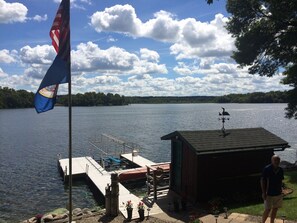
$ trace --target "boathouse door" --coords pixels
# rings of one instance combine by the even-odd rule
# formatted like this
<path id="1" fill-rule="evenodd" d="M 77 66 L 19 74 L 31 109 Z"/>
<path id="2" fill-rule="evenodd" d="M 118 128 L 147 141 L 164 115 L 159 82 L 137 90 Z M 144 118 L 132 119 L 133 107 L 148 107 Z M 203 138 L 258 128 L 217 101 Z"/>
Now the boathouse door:
<path id="1" fill-rule="evenodd" d="M 172 142 L 171 157 L 172 155 L 171 164 L 171 169 L 172 167 L 171 174 L 171 179 L 170 183 L 171 189 L 177 193 L 180 193 L 181 191 L 181 183 L 182 175 L 181 177 L 182 169 L 182 142 L 178 140 L 173 140 Z"/>

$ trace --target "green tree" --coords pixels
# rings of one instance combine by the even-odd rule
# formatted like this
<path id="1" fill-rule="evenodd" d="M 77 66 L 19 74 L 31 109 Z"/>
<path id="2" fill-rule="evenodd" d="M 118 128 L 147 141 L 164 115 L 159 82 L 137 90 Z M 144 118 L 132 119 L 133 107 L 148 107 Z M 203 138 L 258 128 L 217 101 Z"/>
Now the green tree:
<path id="1" fill-rule="evenodd" d="M 24 90 L 20 90 L 16 91 L 13 89 L 7 87 L 3 87 L 3 89 L 0 85 L 0 108 L 26 108 L 33 107 L 34 94 L 32 92 L 28 92 Z"/>
<path id="2" fill-rule="evenodd" d="M 269 77 L 281 72 L 285 75 L 281 82 L 294 88 L 288 92 L 288 103 L 286 115 L 289 119 L 293 117 L 297 119 L 297 0 L 228 0 L 226 7 L 231 16 L 226 28 L 235 38 L 235 44 L 237 49 L 232 56 L 241 67 L 249 66 L 249 73 Z M 207 1 L 210 3 L 213 1 Z"/>

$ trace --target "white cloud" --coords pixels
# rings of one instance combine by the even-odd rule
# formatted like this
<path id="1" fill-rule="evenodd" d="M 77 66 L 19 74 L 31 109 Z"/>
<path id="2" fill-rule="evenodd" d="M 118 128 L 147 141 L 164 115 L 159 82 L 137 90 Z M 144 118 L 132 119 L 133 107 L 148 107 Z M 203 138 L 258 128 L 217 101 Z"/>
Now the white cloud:
<path id="1" fill-rule="evenodd" d="M 47 14 L 44 14 L 44 16 L 36 15 L 32 18 L 33 20 L 39 22 L 46 21 L 48 18 Z"/>
<path id="2" fill-rule="evenodd" d="M 231 63 L 215 63 L 217 64 L 213 64 L 212 67 L 218 71 L 218 73 L 227 73 L 232 74 L 240 72 L 246 72 L 247 74 L 247 69 L 245 68 L 246 69 L 239 68 L 237 64 Z"/>
<path id="3" fill-rule="evenodd" d="M 91 17 L 91 23 L 97 32 L 106 31 L 111 31 L 123 33 L 137 36 L 140 29 L 140 27 L 142 23 L 137 17 L 135 10 L 131 5 L 116 5 L 109 8 L 105 8 L 105 10 L 100 12 L 98 11 L 94 13 Z"/>
<path id="4" fill-rule="evenodd" d="M 0 63 L 12 63 L 16 61 L 15 59 L 16 55 L 16 51 L 10 51 L 6 49 L 2 49 L 4 50 L 0 50 Z"/>
<path id="5" fill-rule="evenodd" d="M 141 48 L 140 51 L 140 55 L 141 59 L 143 59 L 149 61 L 154 61 L 158 62 L 160 57 L 158 53 L 158 52 L 151 50 L 150 50 L 146 48 Z"/>
<path id="6" fill-rule="evenodd" d="M 168 42 L 172 42 L 176 41 L 179 37 L 180 27 L 181 29 L 179 21 L 174 19 L 174 16 L 170 13 L 165 11 L 161 11 L 154 14 L 154 18 L 142 24 L 140 33 L 145 37 L 149 37 L 158 40 Z"/>
<path id="7" fill-rule="evenodd" d="M 147 49 L 140 51 L 140 54 L 143 55 L 146 53 L 146 58 L 144 59 L 119 47 L 111 47 L 107 49 L 100 49 L 98 45 L 91 42 L 86 43 L 82 43 L 77 46 L 77 49 L 72 51 L 72 67 L 75 72 L 92 72 L 96 71 L 100 72 L 104 74 L 109 74 L 124 75 L 133 74 L 154 73 L 165 74 L 168 72 L 164 64 L 158 64 L 156 60 L 159 56 L 156 51 L 151 51 Z M 151 58 L 154 57 L 156 61 L 147 61 L 149 52 L 151 54 Z"/>
<path id="8" fill-rule="evenodd" d="M 34 64 L 40 64 L 42 65 L 47 64 L 51 64 L 56 55 L 56 53 L 53 47 L 49 45 L 38 45 L 35 47 L 25 46 L 21 48 L 19 54 L 20 54 L 20 58 L 23 63 Z"/>
<path id="9" fill-rule="evenodd" d="M 121 84 L 121 80 L 119 77 L 115 76 L 105 75 L 92 77 L 88 77 L 88 75 L 81 75 L 79 76 L 74 76 L 72 82 L 72 87 L 73 91 L 77 93 L 81 93 L 93 91 L 99 92 L 114 93 L 119 85 Z"/>
<path id="10" fill-rule="evenodd" d="M 178 96 L 195 95 L 220 95 L 232 93 L 244 93 L 258 91 L 283 90 L 288 88 L 278 83 L 283 76 L 278 75 L 271 78 L 248 74 L 247 69 L 239 69 L 234 62 L 227 60 L 217 60 L 213 58 L 207 58 L 195 59 L 192 63 L 188 60 L 179 61 L 173 70 L 182 76 L 175 77 L 170 74 L 163 77 L 159 75 L 168 73 L 166 66 L 159 63 L 160 55 L 155 51 L 144 48 L 132 53 L 118 47 L 112 47 L 105 49 L 101 49 L 98 45 L 91 42 L 79 44 L 76 48 L 72 50 L 72 84 L 74 93 L 91 91 L 95 91 L 117 93 L 125 95 L 140 95 L 145 96 L 150 95 L 159 96 L 174 95 Z M 48 45 L 38 45 L 34 47 L 24 46 L 17 52 L 13 50 L 14 54 L 20 57 L 15 61 L 20 61 L 20 67 L 23 67 L 24 71 L 21 75 L 9 74 L 0 69 L 0 81 L 2 86 L 12 87 L 17 89 L 22 88 L 29 90 L 36 91 L 49 66 L 52 62 L 56 54 L 52 46 Z M 12 51 L 2 50 L 0 53 L 5 55 L 12 54 Z M 62 86 L 59 90 L 60 95 L 66 91 L 66 87 Z M 13 64 L 5 63 L 5 71 L 7 66 L 16 66 Z M 9 57 L 6 62 L 12 61 Z"/>
<path id="11" fill-rule="evenodd" d="M 254 76 L 251 78 L 244 78 L 234 77 L 228 74 L 211 75 L 202 77 L 185 76 L 172 79 L 165 77 L 156 77 L 146 74 L 144 75 L 136 75 L 129 77 L 127 81 L 121 80 L 113 84 L 93 85 L 89 84 L 93 82 L 89 79 L 88 85 L 81 85 L 79 90 L 83 92 L 91 90 L 116 93 L 127 95 L 158 96 L 170 96 L 207 95 L 221 95 L 231 93 L 244 93 L 258 91 L 283 90 L 287 88 L 286 87 L 278 83 L 282 76 L 277 76 L 272 79 L 268 78 L 263 78 L 258 76 Z M 269 86 L 263 88 L 262 85 Z M 261 83 L 257 81 L 262 80 Z"/>
<path id="12" fill-rule="evenodd" d="M 196 19 L 186 19 L 183 21 L 184 25 L 182 29 L 183 37 L 174 43 L 170 48 L 172 54 L 176 56 L 177 59 L 189 59 L 214 57 L 215 58 L 223 58 L 230 57 L 234 49 L 235 51 L 234 40 L 224 27 L 226 23 L 227 18 L 220 14 L 217 14 L 214 19 L 210 23 L 206 22 L 203 23 L 195 20 Z"/>
<path id="13" fill-rule="evenodd" d="M 251 78 L 251 76 L 248 72 L 248 68 L 239 68 L 237 64 L 236 65 L 234 61 L 219 62 L 215 59 L 199 59 L 201 60 L 196 60 L 195 59 L 193 63 L 187 63 L 183 61 L 181 61 L 177 62 L 177 64 L 173 69 L 175 72 L 181 75 L 195 75 L 195 74 L 199 75 L 218 74 L 223 73 L 232 74 L 232 75 L 240 73 L 244 73 L 250 76 Z"/>
<path id="14" fill-rule="evenodd" d="M 47 14 L 42 15 L 44 16 L 38 15 L 33 16 L 35 17 L 27 17 L 28 9 L 24 4 L 18 2 L 10 3 L 9 3 L 4 0 L 0 0 L 0 23 L 9 24 L 7 23 L 25 22 L 28 20 L 33 20 L 39 22 L 46 21 L 48 17 L 47 18 Z"/>
<path id="15" fill-rule="evenodd" d="M 233 49 L 235 51 L 234 40 L 224 27 L 227 21 L 227 18 L 220 14 L 216 14 L 215 19 L 210 22 L 211 23 L 205 22 L 204 23 L 194 20 L 196 19 L 186 19 L 183 21 L 184 25 L 182 29 L 183 37 L 174 43 L 170 48 L 172 54 L 176 56 L 177 59 L 185 59 L 208 58 L 226 58 L 231 56 Z"/>
<path id="16" fill-rule="evenodd" d="M 86 75 L 82 75 L 74 78 L 73 83 L 73 85 L 77 87 L 77 88 L 81 87 L 85 88 L 87 86 L 91 88 L 94 87 L 101 85 L 111 85 L 119 83 L 121 79 L 119 77 L 115 76 L 106 75 L 91 77 L 87 77 Z"/>
<path id="17" fill-rule="evenodd" d="M 141 80 L 150 80 L 154 78 L 150 75 L 148 74 L 144 74 L 142 75 L 134 75 L 128 78 L 128 81 Z"/>
<path id="18" fill-rule="evenodd" d="M 31 47 L 27 45 L 27 46 L 22 47 L 19 51 L 19 57 L 21 62 L 24 67 L 24 76 L 31 82 L 37 83 L 36 80 L 40 81 L 44 76 L 49 67 L 52 63 L 56 55 L 56 53 L 53 47 L 49 45 L 38 45 L 34 47 Z"/>
<path id="19" fill-rule="evenodd" d="M 116 42 L 119 41 L 115 38 L 111 36 L 109 36 L 106 41 L 109 42 Z"/>
<path id="20" fill-rule="evenodd" d="M 76 50 L 72 51 L 72 56 L 73 60 L 72 61 L 73 69 L 76 71 L 97 71 L 101 70 L 108 72 L 114 72 L 127 71 L 133 69 L 134 64 L 138 59 L 136 55 L 128 52 L 121 48 L 115 47 L 108 48 L 107 50 L 102 50 L 95 44 L 91 42 L 86 43 L 82 43 L 78 45 Z"/>
<path id="21" fill-rule="evenodd" d="M 33 79 L 24 75 L 9 74 L 5 72 L 0 68 L 0 86 L 5 87 L 7 87 L 17 89 L 22 89 L 26 88 L 28 90 L 33 90 L 33 91 L 37 90 L 37 88 L 39 80 Z"/>
<path id="22" fill-rule="evenodd" d="M 92 4 L 92 0 L 80 0 L 81 2 L 86 3 L 90 5 Z"/>
<path id="23" fill-rule="evenodd" d="M 12 3 L 9 3 L 3 0 L 0 0 L 0 23 L 6 23 L 25 22 L 27 18 L 27 14 L 28 10 L 26 6 L 21 3 L 16 2 Z"/>
<path id="24" fill-rule="evenodd" d="M 0 79 L 3 78 L 7 77 L 9 75 L 7 74 L 3 71 L 1 67 L 0 68 Z"/>
<path id="25" fill-rule="evenodd" d="M 95 91 L 100 85 L 100 88 L 113 89 L 117 84 L 121 84 L 120 76 L 125 75 L 132 76 L 130 75 L 138 76 L 141 80 L 145 75 L 154 74 L 165 74 L 168 72 L 164 64 L 159 64 L 158 61 L 159 56 L 157 52 L 147 49 L 140 49 L 139 52 L 131 53 L 121 48 L 115 47 L 111 47 L 107 49 L 100 49 L 99 46 L 91 42 L 79 44 L 76 48 L 71 51 L 72 57 L 72 64 L 73 84 L 78 92 L 90 91 L 93 87 Z M 28 86 L 26 90 L 36 90 L 49 67 L 52 63 L 56 55 L 56 54 L 52 46 L 48 45 L 38 45 L 34 47 L 28 46 L 23 47 L 18 51 L 0 50 L 1 59 L 6 63 L 15 62 L 15 57 L 9 57 L 9 54 L 18 55 L 19 66 L 22 67 L 23 71 L 21 75 L 6 74 L 1 69 L 1 85 L 18 88 L 17 86 Z M 63 92 L 63 88 L 61 88 L 59 92 Z M 118 87 L 114 89 L 119 89 Z"/>
<path id="26" fill-rule="evenodd" d="M 188 76 L 183 76 L 175 78 L 165 77 L 155 77 L 152 75 L 147 74 L 137 75 L 130 75 L 127 79 L 120 76 L 110 75 L 102 75 L 96 72 L 97 73 L 73 76 L 73 82 L 72 84 L 74 93 L 82 93 L 91 91 L 116 93 L 126 95 L 134 95 L 147 96 L 151 95 L 156 96 L 178 96 L 201 95 L 222 95 L 232 93 L 243 93 L 259 91 L 282 90 L 288 89 L 286 86 L 279 84 L 282 76 L 278 75 L 271 78 L 240 74 L 228 74 L 224 73 L 210 74 L 202 77 Z M 40 83 L 39 74 L 43 73 L 37 69 L 32 68 L 27 70 L 24 75 L 9 75 L 0 70 L 0 77 L 1 85 L 16 88 L 27 86 L 27 90 L 35 91 L 38 87 Z M 62 94 L 65 90 L 62 85 L 58 92 Z"/>
<path id="27" fill-rule="evenodd" d="M 197 65 L 195 64 L 189 65 L 184 62 L 179 62 L 176 64 L 178 65 L 173 68 L 173 70 L 177 73 L 183 75 L 187 75 L 200 74 L 201 72 L 201 68 Z"/>
<path id="28" fill-rule="evenodd" d="M 193 18 L 188 18 L 180 20 L 170 13 L 165 11 L 160 11 L 154 14 L 154 18 L 144 22 L 138 18 L 134 8 L 130 5 L 116 5 L 101 11 L 95 12 L 91 17 L 91 26 L 98 32 L 114 32 L 126 34 L 136 38 L 141 37 L 151 38 L 159 41 L 171 43 L 171 54 L 175 55 L 177 59 L 189 59 L 215 57 L 229 57 L 234 49 L 234 40 L 224 27 L 228 19 L 221 14 L 217 14 L 213 20 L 209 22 L 201 22 Z"/>

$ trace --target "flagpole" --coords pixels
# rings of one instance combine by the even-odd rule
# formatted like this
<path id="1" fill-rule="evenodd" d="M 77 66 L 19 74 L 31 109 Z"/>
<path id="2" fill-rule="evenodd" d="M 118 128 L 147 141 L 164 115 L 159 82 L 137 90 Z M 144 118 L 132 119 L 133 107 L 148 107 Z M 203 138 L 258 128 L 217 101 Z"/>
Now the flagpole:
<path id="1" fill-rule="evenodd" d="M 72 105 L 71 86 L 71 74 L 69 78 L 68 89 L 68 93 L 69 117 L 69 223 L 73 222 L 72 221 Z"/>
<path id="2" fill-rule="evenodd" d="M 73 222 L 72 221 L 72 105 L 71 86 L 71 74 L 70 74 L 68 86 L 68 93 L 69 117 L 69 223 Z"/>
<path id="3" fill-rule="evenodd" d="M 69 1 L 69 9 L 68 7 L 69 13 L 69 43 L 70 47 L 69 58 L 69 72 L 68 91 L 68 103 L 69 121 L 69 223 L 72 223 L 72 179 L 72 100 L 71 81 L 71 44 L 70 25 L 70 0 Z"/>
<path id="4" fill-rule="evenodd" d="M 69 223 L 73 222 L 72 221 L 72 105 L 71 86 L 71 74 L 70 74 L 68 86 L 68 93 L 69 117 Z"/>

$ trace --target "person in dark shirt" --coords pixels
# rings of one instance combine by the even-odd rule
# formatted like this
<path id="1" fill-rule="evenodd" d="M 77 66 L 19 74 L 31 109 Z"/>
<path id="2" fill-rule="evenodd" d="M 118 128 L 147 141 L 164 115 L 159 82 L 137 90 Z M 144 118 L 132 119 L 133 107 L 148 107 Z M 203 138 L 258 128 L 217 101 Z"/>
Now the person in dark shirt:
<path id="1" fill-rule="evenodd" d="M 280 166 L 279 168 L 280 161 L 280 157 L 276 155 L 274 155 L 271 159 L 271 164 L 267 165 L 263 170 L 261 180 L 262 197 L 264 201 L 265 210 L 264 211 L 262 218 L 262 223 L 265 223 L 268 217 L 270 212 L 271 212 L 270 219 L 271 217 L 271 223 L 274 223 L 278 209 L 281 208 L 283 199 L 282 188 L 282 182 L 284 178 L 284 174 L 283 170 Z"/>

